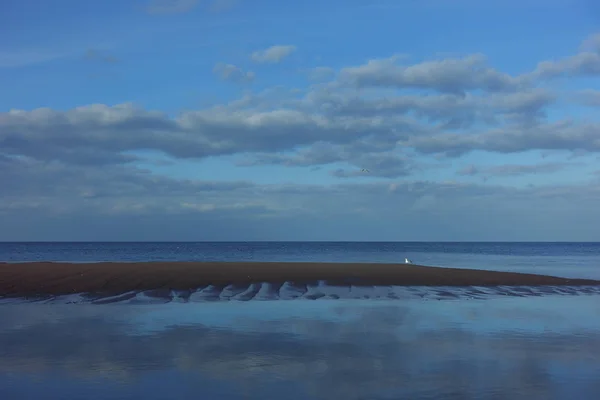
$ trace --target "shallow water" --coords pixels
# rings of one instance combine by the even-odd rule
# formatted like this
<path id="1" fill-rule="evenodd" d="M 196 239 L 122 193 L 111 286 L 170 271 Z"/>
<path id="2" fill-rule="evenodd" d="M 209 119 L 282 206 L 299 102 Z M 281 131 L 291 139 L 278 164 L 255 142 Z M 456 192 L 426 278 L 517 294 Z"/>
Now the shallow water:
<path id="1" fill-rule="evenodd" d="M 600 296 L 550 296 L 491 298 L 484 300 L 425 301 L 355 300 L 315 301 L 230 302 L 147 305 L 66 305 L 20 304 L 0 307 L 0 399 L 52 398 L 57 399 L 157 399 L 185 397 L 207 399 L 459 399 L 600 399 Z"/>
<path id="2" fill-rule="evenodd" d="M 197 303 L 273 301 L 340 300 L 395 300 L 402 301 L 415 299 L 428 300 L 480 300 L 506 297 L 581 296 L 600 295 L 600 285 L 560 286 L 466 286 L 461 287 L 451 286 L 356 286 L 351 284 L 336 286 L 328 285 L 324 280 L 309 284 L 302 284 L 286 282 L 281 285 L 263 282 L 240 285 L 229 285 L 222 288 L 211 285 L 189 290 L 153 290 L 131 291 L 115 295 L 97 295 L 89 293 L 77 293 L 56 296 L 44 295 L 29 297 L 0 297 L 0 305 L 31 303 L 56 304 L 134 304 Z"/>

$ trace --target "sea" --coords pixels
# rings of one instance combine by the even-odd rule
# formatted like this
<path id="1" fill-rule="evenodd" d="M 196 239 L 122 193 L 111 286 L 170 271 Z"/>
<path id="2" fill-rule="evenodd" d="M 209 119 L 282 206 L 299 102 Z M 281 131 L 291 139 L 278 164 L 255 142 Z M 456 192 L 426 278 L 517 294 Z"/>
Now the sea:
<path id="1" fill-rule="evenodd" d="M 534 242 L 94 242 L 36 242 L 18 243 L 0 242 L 0 262 L 54 261 L 85 262 L 113 261 L 118 262 L 157 261 L 241 261 L 344 262 L 401 263 L 408 257 L 415 264 L 437 266 L 535 273 L 578 278 L 589 278 L 600 279 L 600 242 L 566 243 Z"/>
<path id="2" fill-rule="evenodd" d="M 587 291 L 573 291 L 560 294 L 463 297 L 423 296 L 392 299 L 328 299 L 288 301 L 232 301 L 144 303 L 64 304 L 53 302 L 8 303 L 0 305 L 0 399 L 82 399 L 99 400 L 196 398 L 221 400 L 262 399 L 394 400 L 401 399 L 486 399 L 595 400 L 600 399 L 600 293 Z M 103 261 L 265 261 L 402 262 L 406 256 L 416 264 L 538 273 L 600 279 L 600 243 L 455 243 L 243 242 L 237 243 L 0 243 L 0 262 L 50 261 L 92 262 Z"/>

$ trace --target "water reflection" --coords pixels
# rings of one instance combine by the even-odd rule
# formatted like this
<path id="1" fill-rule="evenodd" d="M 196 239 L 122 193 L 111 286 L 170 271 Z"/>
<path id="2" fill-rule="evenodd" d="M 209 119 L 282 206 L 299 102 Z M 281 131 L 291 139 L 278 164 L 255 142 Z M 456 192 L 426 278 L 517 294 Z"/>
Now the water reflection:
<path id="1" fill-rule="evenodd" d="M 188 396 L 211 399 L 285 398 L 290 399 L 554 399 L 600 399 L 600 353 L 600 309 L 597 297 L 562 298 L 556 300 L 551 298 L 440 302 L 276 302 L 237 304 L 194 304 L 158 306 L 63 306 L 25 305 L 0 307 L 0 398 L 15 399 L 46 397 L 70 399 L 158 399 Z"/>

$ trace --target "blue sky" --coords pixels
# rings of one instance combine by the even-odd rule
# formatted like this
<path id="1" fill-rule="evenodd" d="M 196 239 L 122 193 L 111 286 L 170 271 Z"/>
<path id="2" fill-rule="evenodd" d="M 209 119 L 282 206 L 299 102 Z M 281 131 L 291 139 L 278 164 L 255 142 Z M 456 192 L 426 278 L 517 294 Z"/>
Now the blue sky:
<path id="1" fill-rule="evenodd" d="M 0 196 L 1 240 L 597 240 L 600 235 L 600 189 L 600 121 L 596 110 L 600 107 L 600 6 L 591 1 L 529 0 L 496 2 L 469 0 L 407 0 L 278 2 L 269 0 L 107 0 L 102 2 L 10 0 L 0 4 Z"/>

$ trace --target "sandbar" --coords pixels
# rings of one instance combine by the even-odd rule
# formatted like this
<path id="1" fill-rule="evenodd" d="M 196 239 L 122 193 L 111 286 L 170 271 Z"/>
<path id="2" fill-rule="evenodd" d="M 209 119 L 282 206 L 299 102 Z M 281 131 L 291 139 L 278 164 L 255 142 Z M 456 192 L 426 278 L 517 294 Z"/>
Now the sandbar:
<path id="1" fill-rule="evenodd" d="M 190 290 L 211 285 L 222 288 L 228 285 L 246 285 L 257 282 L 279 284 L 290 282 L 302 284 L 324 280 L 329 285 L 377 286 L 382 285 L 409 286 L 567 286 L 600 285 L 600 281 L 587 279 L 573 279 L 543 275 L 468 269 L 446 268 L 405 264 L 291 262 L 135 262 L 129 263 L 115 262 L 81 263 L 33 262 L 29 263 L 0 263 L 0 296 L 8 297 L 19 296 L 58 295 L 78 293 L 117 294 L 132 291 L 155 290 Z"/>

